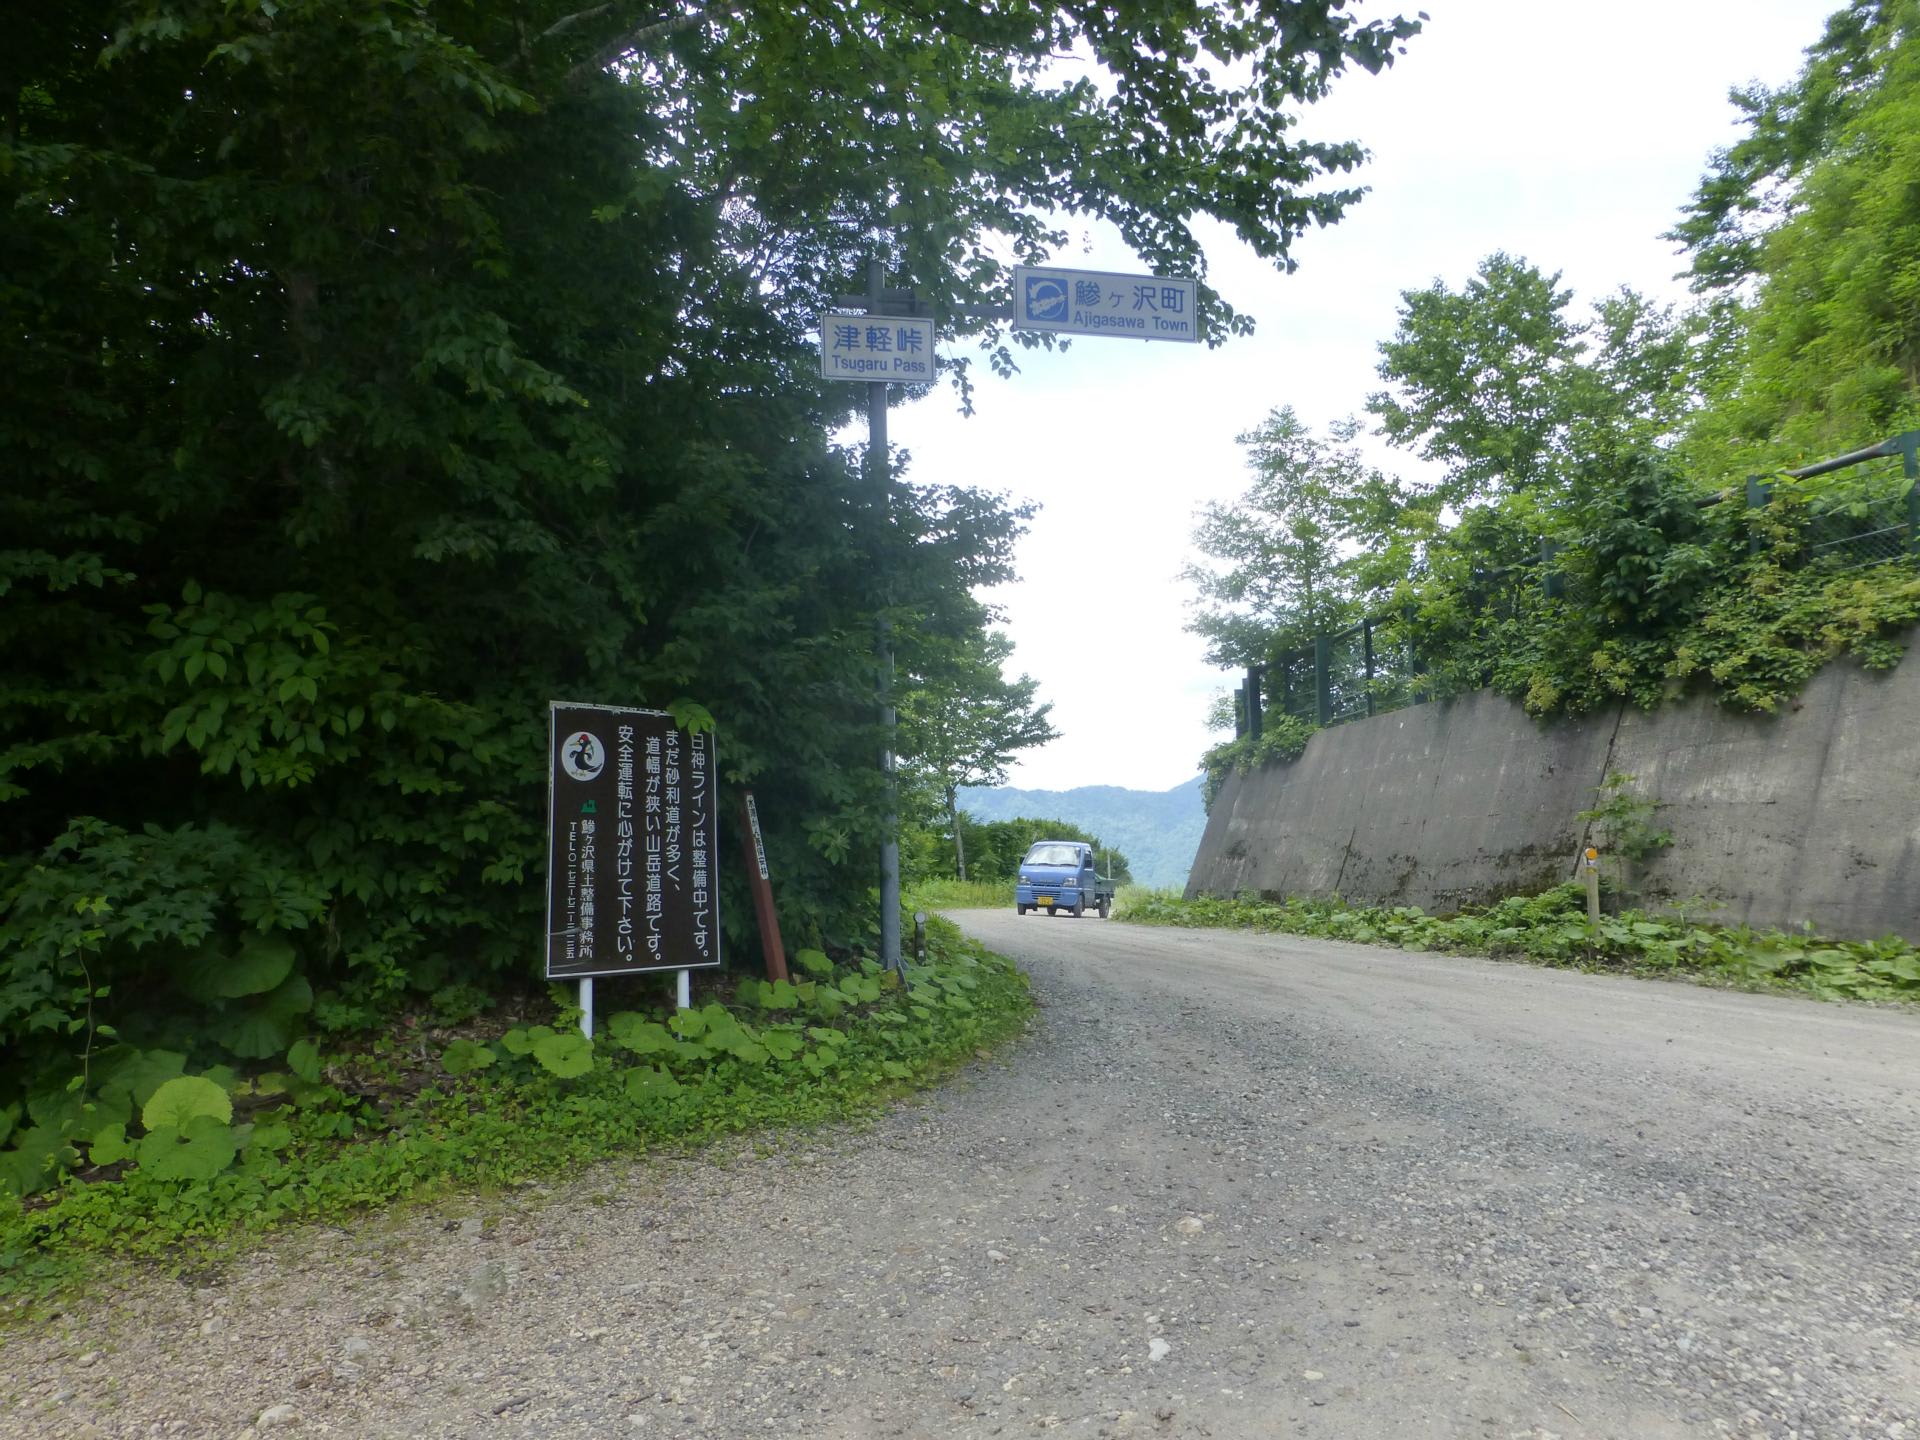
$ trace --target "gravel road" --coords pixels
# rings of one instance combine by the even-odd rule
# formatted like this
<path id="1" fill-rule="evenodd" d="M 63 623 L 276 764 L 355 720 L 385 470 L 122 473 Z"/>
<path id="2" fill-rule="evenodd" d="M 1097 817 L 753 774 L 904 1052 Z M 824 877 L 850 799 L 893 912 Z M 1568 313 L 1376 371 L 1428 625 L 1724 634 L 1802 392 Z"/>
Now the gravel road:
<path id="1" fill-rule="evenodd" d="M 1169 1437 L 1920 1436 L 1920 1016 L 1294 939 L 964 913 L 968 929 L 1030 967 L 1044 1014 L 1026 1044 L 864 1129 L 732 1145 L 700 1156 L 598 1168 L 571 1185 L 277 1238 L 215 1276 L 147 1280 L 91 1301 L 0 1350 L 0 1433 L 8 1436 L 707 1437 L 1165 1436 Z"/>

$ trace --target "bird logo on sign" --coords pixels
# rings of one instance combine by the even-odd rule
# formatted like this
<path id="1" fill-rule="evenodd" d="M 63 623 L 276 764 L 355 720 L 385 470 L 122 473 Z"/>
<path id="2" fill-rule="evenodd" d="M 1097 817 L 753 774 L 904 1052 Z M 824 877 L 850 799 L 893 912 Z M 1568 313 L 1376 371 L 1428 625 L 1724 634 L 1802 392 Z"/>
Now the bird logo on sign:
<path id="1" fill-rule="evenodd" d="M 606 753 L 599 739 L 588 732 L 577 732 L 568 738 L 562 748 L 562 765 L 568 775 L 576 781 L 592 781 L 604 768 Z"/>
<path id="2" fill-rule="evenodd" d="M 1065 321 L 1068 316 L 1068 292 L 1065 283 L 1058 279 L 1046 277 L 1027 277 L 1025 281 L 1025 304 L 1026 316 L 1029 320 L 1050 321 Z"/>

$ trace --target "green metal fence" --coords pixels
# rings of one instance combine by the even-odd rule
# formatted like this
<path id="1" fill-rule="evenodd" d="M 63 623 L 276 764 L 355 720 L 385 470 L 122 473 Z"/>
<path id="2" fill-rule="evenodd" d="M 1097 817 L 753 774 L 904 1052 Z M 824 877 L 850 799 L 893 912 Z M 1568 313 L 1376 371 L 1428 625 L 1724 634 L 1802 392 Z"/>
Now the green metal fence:
<path id="1" fill-rule="evenodd" d="M 1782 474 L 1805 508 L 1796 518 L 1798 543 L 1789 561 L 1839 573 L 1900 560 L 1920 561 L 1920 431 L 1911 431 L 1863 449 Z M 1317 636 L 1312 646 L 1280 655 L 1266 665 L 1250 667 L 1236 697 L 1240 734 L 1261 735 L 1267 709 L 1325 726 L 1384 713 L 1424 700 L 1416 682 L 1424 670 L 1404 615 L 1379 614 L 1342 630 Z M 1546 600 L 1582 604 L 1592 587 L 1591 578 L 1562 570 L 1555 542 L 1542 540 L 1538 557 L 1523 564 L 1477 573 L 1469 581 L 1468 609 L 1493 618 L 1511 618 Z M 1745 497 L 1749 509 L 1769 508 L 1780 494 L 1779 481 L 1755 476 L 1747 482 Z M 1769 542 L 1756 528 L 1749 543 L 1756 553 Z"/>

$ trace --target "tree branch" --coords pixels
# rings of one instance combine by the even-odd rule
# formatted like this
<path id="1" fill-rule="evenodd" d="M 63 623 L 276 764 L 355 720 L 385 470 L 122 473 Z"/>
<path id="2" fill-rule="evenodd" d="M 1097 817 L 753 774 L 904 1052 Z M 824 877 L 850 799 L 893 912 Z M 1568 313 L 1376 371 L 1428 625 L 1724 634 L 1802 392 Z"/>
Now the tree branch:
<path id="1" fill-rule="evenodd" d="M 568 73 L 568 82 L 576 82 L 592 74 L 600 72 L 625 55 L 644 50 L 655 42 L 678 34 L 710 19 L 730 14 L 741 0 L 715 0 L 715 2 L 677 16 L 645 25 L 602 48 L 587 60 L 575 65 Z M 602 6 L 600 14 L 613 6 Z"/>

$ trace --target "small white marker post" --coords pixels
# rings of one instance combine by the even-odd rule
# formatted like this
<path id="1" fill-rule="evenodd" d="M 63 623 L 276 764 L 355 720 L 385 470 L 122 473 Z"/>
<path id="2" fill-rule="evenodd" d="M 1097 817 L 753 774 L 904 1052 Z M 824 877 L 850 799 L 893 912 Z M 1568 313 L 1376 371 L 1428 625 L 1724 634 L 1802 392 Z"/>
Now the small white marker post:
<path id="1" fill-rule="evenodd" d="M 683 1011 L 691 1009 L 691 970 L 683 968 L 677 971 L 677 985 L 676 1004 L 678 1009 Z"/>
<path id="2" fill-rule="evenodd" d="M 594 1032 L 593 1026 L 594 982 L 593 977 L 584 977 L 578 981 L 578 1002 L 581 1013 L 580 1028 L 585 1037 L 591 1040 Z"/>

